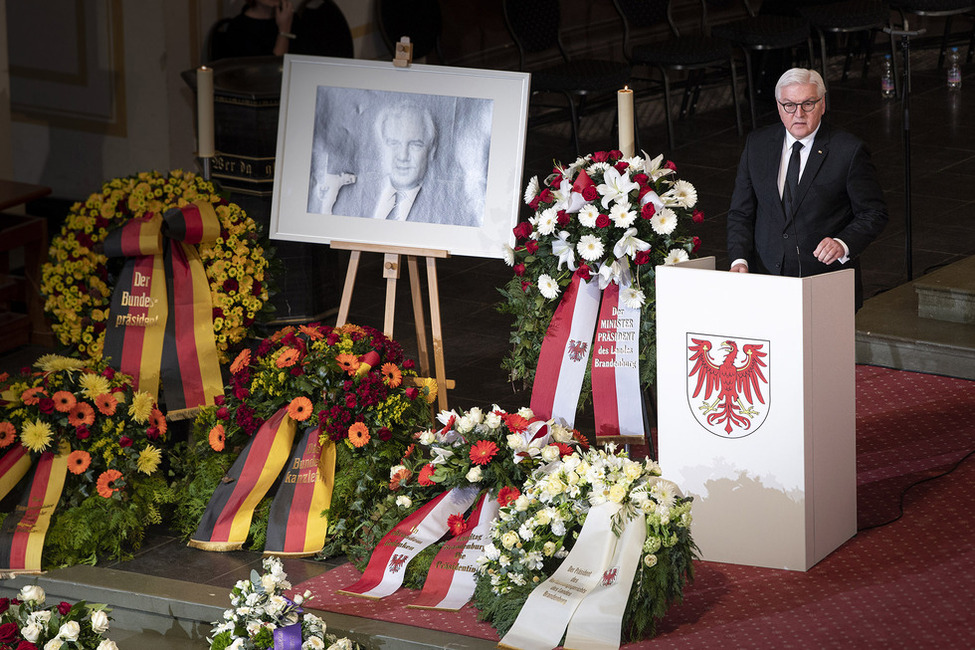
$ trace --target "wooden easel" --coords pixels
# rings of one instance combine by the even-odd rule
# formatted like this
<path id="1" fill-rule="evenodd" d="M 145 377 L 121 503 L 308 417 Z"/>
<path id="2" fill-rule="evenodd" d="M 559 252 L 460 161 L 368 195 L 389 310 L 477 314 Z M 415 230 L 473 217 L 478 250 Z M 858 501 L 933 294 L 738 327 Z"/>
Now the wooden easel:
<path id="1" fill-rule="evenodd" d="M 448 251 L 340 241 L 333 240 L 330 245 L 334 249 L 347 250 L 351 252 L 337 319 L 336 326 L 344 325 L 347 321 L 361 252 L 383 253 L 384 257 L 383 276 L 387 281 L 383 332 L 389 339 L 393 337 L 396 291 L 396 287 L 400 274 L 400 256 L 406 256 L 410 277 L 410 284 L 418 350 L 418 359 L 421 376 L 430 377 L 429 349 L 427 343 L 427 335 L 419 276 L 418 256 L 426 259 L 427 280 L 429 297 L 430 321 L 434 358 L 438 405 L 440 410 L 447 410 L 447 390 L 455 387 L 455 381 L 446 379 L 439 302 L 439 292 L 436 271 L 436 258 L 445 259 L 449 257 Z"/>

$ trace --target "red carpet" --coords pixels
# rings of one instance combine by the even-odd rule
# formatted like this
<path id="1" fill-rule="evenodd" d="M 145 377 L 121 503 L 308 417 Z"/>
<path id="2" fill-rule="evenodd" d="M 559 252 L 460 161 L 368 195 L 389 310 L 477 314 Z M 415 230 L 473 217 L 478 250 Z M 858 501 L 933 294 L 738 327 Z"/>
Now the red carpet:
<path id="1" fill-rule="evenodd" d="M 975 531 L 972 524 L 975 507 L 975 459 L 969 459 L 947 476 L 917 485 L 904 498 L 904 516 L 894 524 L 868 529 L 898 517 L 902 493 L 910 485 L 950 469 L 975 446 L 975 382 L 865 366 L 857 367 L 858 514 L 861 533 L 806 573 L 705 562 L 695 563 L 695 582 L 686 590 L 684 604 L 673 608 L 661 623 L 657 638 L 625 646 L 629 648 L 966 648 L 975 646 Z M 316 594 L 315 608 L 489 639 L 498 639 L 491 627 L 476 621 L 476 611 L 469 606 L 455 614 L 405 608 L 415 595 L 404 590 L 379 602 L 335 594 L 333 590 L 352 584 L 359 574 L 348 564 L 295 587 L 297 592 L 308 588 Z"/>

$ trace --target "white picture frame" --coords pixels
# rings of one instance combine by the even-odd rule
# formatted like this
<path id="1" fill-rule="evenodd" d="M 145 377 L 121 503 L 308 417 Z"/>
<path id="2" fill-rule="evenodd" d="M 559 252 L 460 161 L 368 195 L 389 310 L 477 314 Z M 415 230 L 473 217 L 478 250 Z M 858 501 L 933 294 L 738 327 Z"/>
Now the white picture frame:
<path id="1" fill-rule="evenodd" d="M 521 195 L 530 76 L 525 73 L 414 64 L 404 69 L 385 62 L 293 55 L 285 55 L 269 235 L 272 239 L 328 244 L 334 241 L 443 250 L 453 255 L 503 258 L 504 244 L 513 245 Z M 391 184 L 388 178 L 402 179 L 410 175 L 424 177 L 405 216 L 395 221 L 393 208 L 386 217 L 379 216 L 383 200 L 396 204 L 399 198 L 381 197 Z M 423 174 L 414 163 L 399 162 L 410 155 L 394 153 L 396 146 L 420 150 L 423 138 L 434 141 L 427 149 Z M 406 145 L 411 127 L 401 120 L 411 120 L 418 135 Z M 414 120 L 403 115 L 425 115 Z"/>

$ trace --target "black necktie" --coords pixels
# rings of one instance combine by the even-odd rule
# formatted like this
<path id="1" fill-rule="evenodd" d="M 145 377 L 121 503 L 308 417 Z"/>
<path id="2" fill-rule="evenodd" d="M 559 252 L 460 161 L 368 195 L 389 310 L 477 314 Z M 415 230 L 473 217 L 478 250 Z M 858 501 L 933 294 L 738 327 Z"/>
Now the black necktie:
<path id="1" fill-rule="evenodd" d="M 782 200 L 787 220 L 793 218 L 793 202 L 798 190 L 800 159 L 800 152 L 803 146 L 800 141 L 796 141 L 793 145 L 784 185 Z"/>

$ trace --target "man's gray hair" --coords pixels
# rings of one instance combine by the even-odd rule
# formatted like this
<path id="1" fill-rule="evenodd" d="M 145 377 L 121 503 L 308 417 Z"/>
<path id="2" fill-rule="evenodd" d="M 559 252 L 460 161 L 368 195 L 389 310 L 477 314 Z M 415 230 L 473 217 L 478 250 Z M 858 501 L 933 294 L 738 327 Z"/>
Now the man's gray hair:
<path id="1" fill-rule="evenodd" d="M 826 94 L 826 88 L 822 76 L 816 70 L 800 68 L 792 68 L 783 73 L 778 80 L 775 87 L 775 96 L 776 100 L 781 101 L 781 90 L 787 86 L 797 84 L 807 84 L 811 83 L 815 85 L 817 89 L 817 96 L 822 97 Z"/>
<path id="2" fill-rule="evenodd" d="M 380 143 L 384 138 L 383 127 L 386 121 L 392 117 L 398 117 L 418 115 L 423 122 L 425 135 L 431 147 L 436 145 L 438 135 L 435 122 L 429 109 L 414 102 L 402 102 L 383 106 L 379 111 L 378 118 L 375 123 L 377 135 Z"/>

